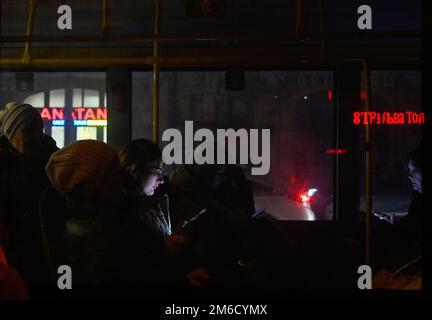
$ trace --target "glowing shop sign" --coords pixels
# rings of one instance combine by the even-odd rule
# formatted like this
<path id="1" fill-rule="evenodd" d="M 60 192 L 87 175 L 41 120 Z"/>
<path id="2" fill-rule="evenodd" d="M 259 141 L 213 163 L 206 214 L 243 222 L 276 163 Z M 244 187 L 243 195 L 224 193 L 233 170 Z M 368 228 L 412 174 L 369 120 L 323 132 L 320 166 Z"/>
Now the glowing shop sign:
<path id="1" fill-rule="evenodd" d="M 73 120 L 73 126 L 107 126 L 107 108 L 103 107 L 95 108 L 88 108 L 80 107 L 74 108 L 71 112 L 69 117 L 66 117 L 64 108 L 49 108 L 48 107 L 40 109 L 40 112 L 42 119 L 48 121 L 52 121 L 53 126 L 65 126 L 65 121 L 69 119 Z"/>
<path id="2" fill-rule="evenodd" d="M 40 110 L 40 113 L 43 120 L 50 120 L 48 121 L 55 120 L 63 120 L 65 119 L 64 112 L 63 108 L 44 108 Z"/>
<path id="3" fill-rule="evenodd" d="M 64 126 L 65 122 L 65 120 L 52 120 L 52 126 Z"/>
<path id="4" fill-rule="evenodd" d="M 381 112 L 383 113 L 375 112 L 353 112 L 353 123 L 356 125 L 364 124 L 362 125 L 373 124 L 377 124 L 382 125 L 386 124 L 393 125 L 405 125 L 420 124 L 424 124 L 424 113 L 422 112 L 419 113 L 410 111 L 404 112 Z"/>

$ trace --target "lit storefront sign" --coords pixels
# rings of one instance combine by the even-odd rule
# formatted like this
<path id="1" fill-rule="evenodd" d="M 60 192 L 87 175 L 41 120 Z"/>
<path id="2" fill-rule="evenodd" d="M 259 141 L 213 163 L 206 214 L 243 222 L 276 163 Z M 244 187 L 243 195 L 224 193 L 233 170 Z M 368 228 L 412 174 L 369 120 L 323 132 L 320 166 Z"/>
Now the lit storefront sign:
<path id="1" fill-rule="evenodd" d="M 74 108 L 69 117 L 65 117 L 65 112 L 64 108 L 48 108 L 46 107 L 39 110 L 41 115 L 42 119 L 46 121 L 51 121 L 53 126 L 64 126 L 67 120 L 72 120 L 74 126 L 107 126 L 107 108 L 103 107 L 93 108 L 88 108 L 80 107 Z"/>

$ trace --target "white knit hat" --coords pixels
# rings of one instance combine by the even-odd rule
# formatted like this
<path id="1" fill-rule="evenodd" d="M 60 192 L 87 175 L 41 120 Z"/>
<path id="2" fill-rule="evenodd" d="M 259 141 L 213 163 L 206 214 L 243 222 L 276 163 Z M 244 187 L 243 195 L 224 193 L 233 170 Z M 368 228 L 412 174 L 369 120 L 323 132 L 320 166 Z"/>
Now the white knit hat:
<path id="1" fill-rule="evenodd" d="M 40 115 L 38 110 L 30 105 L 17 102 L 11 102 L 6 105 L 4 109 L 0 111 L 0 135 L 4 135 L 10 140 L 13 136 L 19 127 L 24 123 L 32 121 L 40 121 L 43 126 L 43 121 Z"/>

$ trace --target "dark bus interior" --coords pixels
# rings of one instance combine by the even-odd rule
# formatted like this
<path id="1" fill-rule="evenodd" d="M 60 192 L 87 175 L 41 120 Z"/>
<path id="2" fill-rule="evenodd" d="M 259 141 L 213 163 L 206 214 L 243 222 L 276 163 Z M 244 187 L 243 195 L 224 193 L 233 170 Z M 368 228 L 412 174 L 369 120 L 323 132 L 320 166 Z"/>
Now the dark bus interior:
<path id="1" fill-rule="evenodd" d="M 251 175 L 252 163 L 238 163 L 253 191 L 254 209 L 248 221 L 251 227 L 245 241 L 265 272 L 263 277 L 240 286 L 236 282 L 216 281 L 214 290 L 230 288 L 248 289 L 265 288 L 300 293 L 323 289 L 338 293 L 361 293 L 358 267 L 364 265 L 372 267 L 373 290 L 386 294 L 399 291 L 422 292 L 422 242 L 397 243 L 387 234 L 398 221 L 409 215 L 413 192 L 407 172 L 407 154 L 422 143 L 424 116 L 422 105 L 421 24 L 421 1 L 383 1 L 191 0 L 138 0 L 68 1 L 72 12 L 71 29 L 59 29 L 58 1 L 19 1 L 5 0 L 1 2 L 0 56 L 0 109 L 12 101 L 29 104 L 40 112 L 44 125 L 44 133 L 52 138 L 60 149 L 80 140 L 97 140 L 111 145 L 118 151 L 134 139 L 149 138 L 162 149 L 169 143 L 161 138 L 165 130 L 176 129 L 185 136 L 185 121 L 193 121 L 194 129 L 207 128 L 216 135 L 218 129 L 271 129 L 270 171 L 264 175 Z M 373 9 L 372 30 L 360 30 L 357 23 L 360 15 L 356 10 L 365 3 Z M 29 289 L 31 298 L 63 297 L 56 288 L 35 285 Z M 169 192 L 169 177 L 179 165 L 167 163 L 164 169 L 165 182 L 157 193 Z M 91 297 L 85 286 L 75 296 Z M 50 222 L 45 221 L 49 239 L 57 230 L 49 230 Z M 224 238 L 224 230 L 215 230 L 214 235 Z M 130 289 L 134 297 L 141 297 L 141 292 Z M 368 112 L 381 117 L 367 119 Z"/>

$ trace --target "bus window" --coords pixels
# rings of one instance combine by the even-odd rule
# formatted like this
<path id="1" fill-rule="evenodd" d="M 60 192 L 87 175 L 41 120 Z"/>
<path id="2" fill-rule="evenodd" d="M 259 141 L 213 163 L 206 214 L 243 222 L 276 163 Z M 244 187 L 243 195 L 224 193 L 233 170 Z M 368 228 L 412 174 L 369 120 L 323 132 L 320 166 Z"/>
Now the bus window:
<path id="1" fill-rule="evenodd" d="M 44 123 L 45 133 L 53 137 L 58 147 L 62 147 L 74 141 L 82 139 L 95 139 L 107 142 L 106 127 L 108 123 L 106 108 L 106 88 L 105 73 L 99 72 L 37 72 L 33 73 L 33 91 L 21 91 L 15 84 L 16 73 L 3 72 L 0 80 L 2 88 L 10 88 L 0 98 L 0 102 L 2 106 L 11 101 L 22 101 L 30 104 L 40 110 Z"/>
<path id="2" fill-rule="evenodd" d="M 419 71 L 372 71 L 371 76 L 372 103 L 371 112 L 377 113 L 372 121 L 372 148 L 373 170 L 372 191 L 373 195 L 372 202 L 374 212 L 393 216 L 397 219 L 406 215 L 409 207 L 411 188 L 405 168 L 407 155 L 412 150 L 420 143 L 424 118 L 421 111 L 421 75 Z M 360 210 L 364 212 L 364 188 L 363 186 L 360 206 Z"/>
<path id="3" fill-rule="evenodd" d="M 263 129 L 267 128 L 271 130 L 270 169 L 266 175 L 251 175 L 250 165 L 242 165 L 254 188 L 256 207 L 263 208 L 277 219 L 284 220 L 333 220 L 333 176 L 332 165 L 334 157 L 333 131 L 334 117 L 333 99 L 329 98 L 329 93 L 332 89 L 333 75 L 331 71 L 245 71 L 243 90 L 227 90 L 225 72 L 218 71 L 204 72 L 160 72 L 160 137 L 165 129 L 174 128 L 184 132 L 185 120 L 193 120 L 194 129 L 207 128 L 214 132 L 218 129 Z M 133 137 L 151 137 L 152 106 L 151 101 L 151 73 L 135 72 L 133 76 L 133 104 L 132 108 L 133 130 Z"/>

